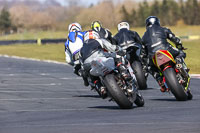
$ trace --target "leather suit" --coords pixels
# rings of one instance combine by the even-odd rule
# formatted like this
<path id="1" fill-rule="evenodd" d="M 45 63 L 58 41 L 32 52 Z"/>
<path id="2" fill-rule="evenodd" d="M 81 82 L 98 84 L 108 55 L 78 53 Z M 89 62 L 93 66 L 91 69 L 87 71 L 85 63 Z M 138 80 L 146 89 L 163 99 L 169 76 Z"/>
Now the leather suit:
<path id="1" fill-rule="evenodd" d="M 145 44 L 146 51 L 148 54 L 149 60 L 149 64 L 151 68 L 150 72 L 156 80 L 157 79 L 159 78 L 158 70 L 154 65 L 152 59 L 152 58 L 156 51 L 161 49 L 166 50 L 168 50 L 174 57 L 175 58 L 181 57 L 185 58 L 186 56 L 186 55 L 182 50 L 183 48 L 180 39 L 173 34 L 170 29 L 156 25 L 155 24 L 148 27 L 147 26 L 147 31 L 145 32 L 143 37 L 142 39 L 144 46 Z M 167 40 L 168 39 L 173 42 L 176 46 L 177 47 L 173 47 Z"/>

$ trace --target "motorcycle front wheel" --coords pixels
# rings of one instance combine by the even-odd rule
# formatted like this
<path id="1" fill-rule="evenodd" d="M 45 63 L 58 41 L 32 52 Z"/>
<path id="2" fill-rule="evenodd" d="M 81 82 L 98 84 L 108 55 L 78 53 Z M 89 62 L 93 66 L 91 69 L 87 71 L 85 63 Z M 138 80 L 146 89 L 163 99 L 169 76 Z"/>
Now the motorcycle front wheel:
<path id="1" fill-rule="evenodd" d="M 120 108 L 125 109 L 131 109 L 133 104 L 128 98 L 122 90 L 122 88 L 121 90 L 117 83 L 114 75 L 113 74 L 109 74 L 105 76 L 104 81 L 105 84 L 108 91 L 111 96 L 119 106 Z"/>

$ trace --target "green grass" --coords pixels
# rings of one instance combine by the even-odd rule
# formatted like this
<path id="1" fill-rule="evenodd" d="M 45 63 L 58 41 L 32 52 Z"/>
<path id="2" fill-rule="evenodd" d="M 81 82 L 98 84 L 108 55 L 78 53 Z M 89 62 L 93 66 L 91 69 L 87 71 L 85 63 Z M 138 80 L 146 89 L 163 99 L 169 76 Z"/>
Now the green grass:
<path id="1" fill-rule="evenodd" d="M 41 31 L 39 32 L 28 32 L 18 33 L 7 35 L 0 36 L 0 40 L 21 40 L 36 39 L 40 38 L 42 39 L 46 38 L 50 39 L 61 38 L 67 38 L 67 31 Z"/>
<path id="2" fill-rule="evenodd" d="M 53 60 L 61 62 L 65 62 L 64 45 L 65 44 L 53 44 L 41 45 L 41 46 L 34 44 L 26 44 L 22 45 L 14 45 L 4 46 L 0 46 L 0 54 L 13 55 L 23 57 L 33 58 L 45 60 Z M 199 51 L 200 47 L 200 40 L 195 40 L 197 41 L 184 41 L 183 43 L 184 47 L 188 48 L 189 49 L 185 51 L 187 54 L 186 62 L 188 66 L 191 70 L 190 73 L 199 73 L 200 75 L 200 58 L 199 60 L 200 55 Z"/>
<path id="3" fill-rule="evenodd" d="M 196 35 L 200 35 L 200 26 L 170 26 L 167 28 L 171 29 L 172 32 L 177 36 L 183 36 Z M 134 28 L 135 27 L 131 28 L 132 30 L 137 31 L 140 36 L 142 37 L 146 29 L 142 27 L 136 27 Z"/>
<path id="4" fill-rule="evenodd" d="M 0 46 L 0 54 L 3 54 L 13 56 L 11 55 L 22 57 L 32 58 L 46 60 L 53 60 L 61 62 L 64 62 L 65 60 L 64 48 L 64 44 L 58 44 L 40 45 L 41 46 L 34 44 L 20 44 L 18 45 L 12 45 L 4 46 Z"/>
<path id="5" fill-rule="evenodd" d="M 191 72 L 189 73 L 196 73 L 200 74 L 200 51 L 199 53 L 200 45 L 200 40 L 195 40 L 197 41 L 187 41 L 183 42 L 184 47 L 189 48 L 185 51 L 187 55 L 187 57 L 185 61 L 190 69 L 191 69 Z"/>

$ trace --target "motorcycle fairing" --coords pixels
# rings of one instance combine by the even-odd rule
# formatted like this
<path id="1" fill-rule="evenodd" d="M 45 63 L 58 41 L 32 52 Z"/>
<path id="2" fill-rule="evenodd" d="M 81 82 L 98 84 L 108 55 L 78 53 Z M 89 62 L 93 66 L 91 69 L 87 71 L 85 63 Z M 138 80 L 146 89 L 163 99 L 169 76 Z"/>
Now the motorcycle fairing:
<path id="1" fill-rule="evenodd" d="M 107 58 L 105 57 L 99 57 L 97 58 L 91 62 L 91 67 L 90 74 L 94 76 L 103 76 L 115 69 L 115 65 L 114 60 L 112 57 Z"/>
<path id="2" fill-rule="evenodd" d="M 173 57 L 169 51 L 165 50 L 159 50 L 157 51 L 156 51 L 155 55 L 153 57 L 153 62 L 160 70 L 161 68 L 159 67 L 165 64 L 170 61 L 173 61 L 171 62 L 176 63 Z"/>

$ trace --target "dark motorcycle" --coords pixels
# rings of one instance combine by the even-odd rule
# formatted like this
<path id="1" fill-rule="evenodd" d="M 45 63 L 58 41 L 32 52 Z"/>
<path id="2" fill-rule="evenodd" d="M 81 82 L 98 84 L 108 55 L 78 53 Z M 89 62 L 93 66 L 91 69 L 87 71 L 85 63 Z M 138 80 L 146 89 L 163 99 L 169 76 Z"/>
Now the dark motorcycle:
<path id="1" fill-rule="evenodd" d="M 127 59 L 130 63 L 136 77 L 139 88 L 140 89 L 142 90 L 147 89 L 147 77 L 148 75 L 145 67 L 142 63 L 142 60 L 140 56 L 141 50 L 141 46 L 136 43 L 129 43 L 131 44 L 127 44 L 122 47 L 125 51 L 126 49 L 126 57 Z"/>

